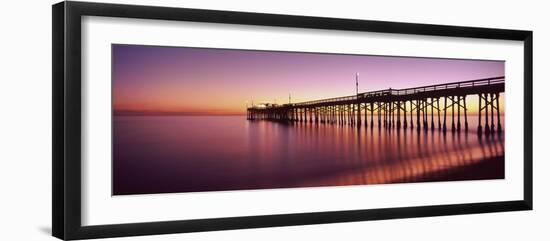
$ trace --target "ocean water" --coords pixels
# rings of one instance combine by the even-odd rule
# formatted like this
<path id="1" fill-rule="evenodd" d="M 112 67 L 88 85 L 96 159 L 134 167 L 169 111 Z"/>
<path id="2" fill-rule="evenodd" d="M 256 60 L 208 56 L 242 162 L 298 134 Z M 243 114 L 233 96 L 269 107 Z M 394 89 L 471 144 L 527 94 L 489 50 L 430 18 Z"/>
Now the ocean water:
<path id="1" fill-rule="evenodd" d="M 282 123 L 267 121 L 248 121 L 245 116 L 115 116 L 113 123 L 113 195 L 211 191 L 280 188 L 422 182 L 429 181 L 448 181 L 504 178 L 504 135 L 477 136 L 477 116 L 468 116 L 469 131 L 452 134 L 449 130 L 446 134 L 437 130 L 396 129 L 370 128 L 329 124 Z"/>

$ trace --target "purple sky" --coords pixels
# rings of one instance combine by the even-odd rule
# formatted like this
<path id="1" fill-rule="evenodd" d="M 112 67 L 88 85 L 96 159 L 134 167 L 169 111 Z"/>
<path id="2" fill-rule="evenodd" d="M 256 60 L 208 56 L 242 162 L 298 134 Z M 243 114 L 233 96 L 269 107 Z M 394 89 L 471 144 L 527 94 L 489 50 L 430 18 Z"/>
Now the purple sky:
<path id="1" fill-rule="evenodd" d="M 223 114 L 230 113 L 244 113 L 247 102 L 268 102 L 287 103 L 290 93 L 294 102 L 350 95 L 355 94 L 355 72 L 359 73 L 359 92 L 391 88 L 403 88 L 490 77 L 504 76 L 504 61 L 494 61 L 466 60 L 355 55 L 320 54 L 192 48 L 121 45 L 113 45 L 113 94 L 115 110 L 158 111 Z"/>

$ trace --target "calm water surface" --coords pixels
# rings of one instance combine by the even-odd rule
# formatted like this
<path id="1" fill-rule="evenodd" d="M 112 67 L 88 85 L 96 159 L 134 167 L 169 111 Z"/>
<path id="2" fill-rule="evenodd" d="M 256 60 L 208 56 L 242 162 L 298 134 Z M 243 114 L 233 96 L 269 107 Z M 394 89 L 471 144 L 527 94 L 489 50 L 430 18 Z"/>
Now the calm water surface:
<path id="1" fill-rule="evenodd" d="M 115 116 L 113 132 L 113 191 L 115 195 L 132 194 L 233 190 L 371 184 L 431 181 L 442 181 L 504 178 L 504 135 L 494 135 L 478 137 L 476 133 L 477 118 L 469 117 L 470 132 L 452 135 L 450 131 L 445 135 L 441 131 L 390 130 L 383 129 L 319 124 L 287 124 L 265 121 L 247 121 L 244 116 Z"/>

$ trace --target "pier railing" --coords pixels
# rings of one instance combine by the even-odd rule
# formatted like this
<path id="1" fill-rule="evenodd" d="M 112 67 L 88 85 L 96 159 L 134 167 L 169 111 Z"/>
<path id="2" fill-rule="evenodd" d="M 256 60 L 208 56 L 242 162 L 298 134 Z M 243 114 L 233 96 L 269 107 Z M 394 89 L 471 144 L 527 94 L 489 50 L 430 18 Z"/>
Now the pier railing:
<path id="1" fill-rule="evenodd" d="M 388 89 L 375 91 L 365 92 L 354 95 L 332 98 L 302 102 L 290 104 L 286 104 L 283 106 L 307 106 L 325 103 L 352 101 L 363 98 L 386 96 L 390 95 L 393 96 L 400 96 L 443 90 L 459 89 L 483 86 L 487 86 L 504 83 L 504 75 L 499 77 L 487 78 L 456 82 L 417 87 L 402 89 L 394 89 L 390 88 Z"/>

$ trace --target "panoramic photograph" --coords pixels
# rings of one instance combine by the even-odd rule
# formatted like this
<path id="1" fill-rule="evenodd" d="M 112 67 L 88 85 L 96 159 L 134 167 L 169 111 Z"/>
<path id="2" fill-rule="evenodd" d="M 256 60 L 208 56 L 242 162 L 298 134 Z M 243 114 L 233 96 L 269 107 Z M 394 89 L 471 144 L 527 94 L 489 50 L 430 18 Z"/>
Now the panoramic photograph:
<path id="1" fill-rule="evenodd" d="M 284 188 L 309 188 L 383 184 L 489 180 L 505 178 L 505 134 L 505 62 L 500 60 L 433 58 L 414 56 L 390 56 L 185 47 L 112 44 L 112 195 L 123 195 L 248 190 Z"/>

